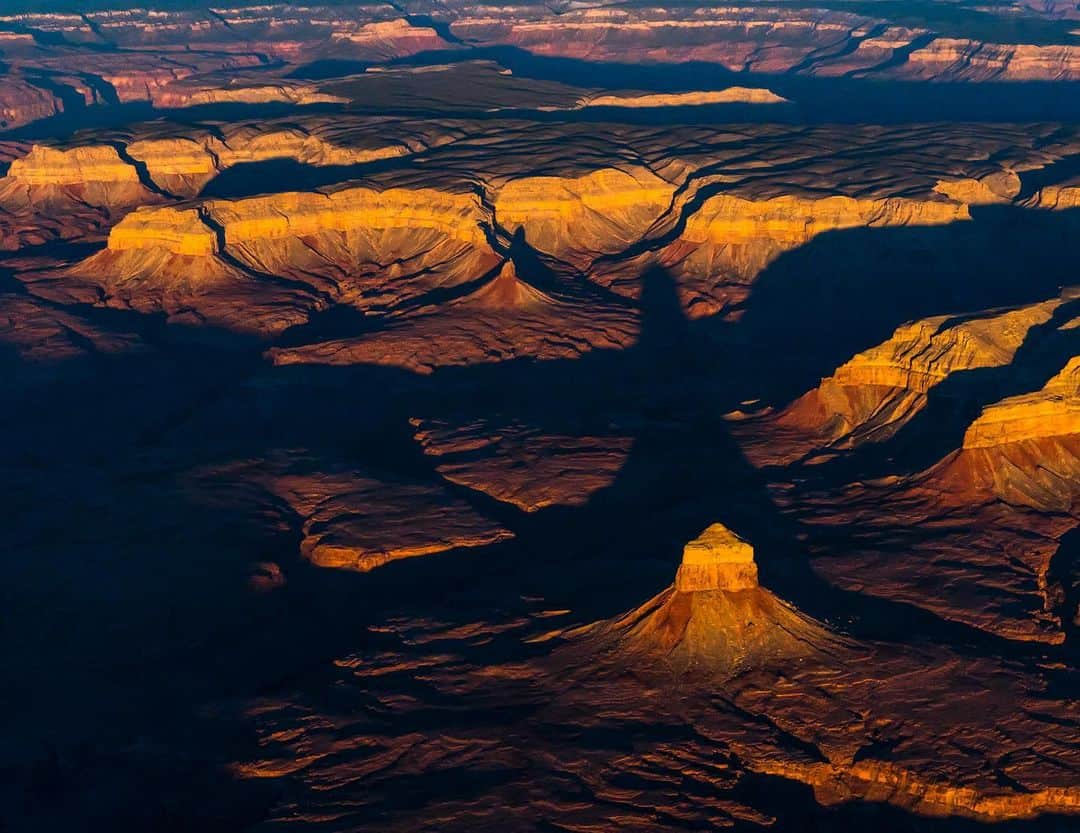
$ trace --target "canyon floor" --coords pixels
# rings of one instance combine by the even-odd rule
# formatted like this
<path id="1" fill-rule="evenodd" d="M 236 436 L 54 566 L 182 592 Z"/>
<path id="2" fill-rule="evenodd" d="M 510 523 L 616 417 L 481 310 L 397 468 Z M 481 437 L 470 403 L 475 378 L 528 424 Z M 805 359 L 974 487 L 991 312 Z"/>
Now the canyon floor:
<path id="1" fill-rule="evenodd" d="M 17 1 L 0 8 L 0 487 L 7 522 L 0 585 L 0 831 L 537 831 L 1067 831 L 1080 823 L 1080 11 L 1055 0 L 689 4 L 471 4 L 460 0 L 212 7 L 172 2 L 140 8 Z"/>

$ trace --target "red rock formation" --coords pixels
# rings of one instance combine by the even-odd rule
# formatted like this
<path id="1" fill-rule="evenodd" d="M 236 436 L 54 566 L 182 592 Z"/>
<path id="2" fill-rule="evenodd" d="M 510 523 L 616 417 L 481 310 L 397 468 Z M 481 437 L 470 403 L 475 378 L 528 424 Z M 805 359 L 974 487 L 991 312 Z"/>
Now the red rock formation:
<path id="1" fill-rule="evenodd" d="M 319 567 L 368 572 L 396 560 L 439 554 L 458 548 L 480 547 L 513 538 L 513 533 L 478 513 L 435 484 L 382 479 L 367 472 L 354 470 L 320 470 L 317 462 L 301 452 L 272 454 L 266 460 L 241 462 L 198 472 L 199 487 L 213 489 L 232 482 L 253 485 L 285 503 L 301 522 L 300 555 Z M 271 573 L 271 586 L 278 586 L 279 570 Z M 260 579 L 260 590 L 267 582 Z"/>

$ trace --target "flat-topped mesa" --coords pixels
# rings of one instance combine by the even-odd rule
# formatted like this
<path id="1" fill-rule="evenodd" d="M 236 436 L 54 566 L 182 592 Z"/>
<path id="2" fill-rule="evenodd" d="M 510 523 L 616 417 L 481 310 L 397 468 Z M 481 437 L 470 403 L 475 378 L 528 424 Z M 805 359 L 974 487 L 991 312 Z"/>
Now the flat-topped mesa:
<path id="1" fill-rule="evenodd" d="M 414 25 L 404 18 L 366 23 L 353 30 L 333 32 L 330 39 L 336 43 L 346 42 L 354 46 L 363 46 L 372 49 L 375 54 L 387 57 L 396 57 L 423 51 L 440 49 L 448 45 L 433 28 Z"/>
<path id="2" fill-rule="evenodd" d="M 0 200 L 6 203 L 4 191 L 35 189 L 35 197 L 43 190 L 80 189 L 79 196 L 92 202 L 121 207 L 162 201 L 165 196 L 194 199 L 213 178 L 235 165 L 287 159 L 308 166 L 352 165 L 409 154 L 418 148 L 447 141 L 451 134 L 435 129 L 429 135 L 395 135 L 374 137 L 326 120 L 315 120 L 304 125 L 265 123 L 226 127 L 220 134 L 213 130 L 172 125 L 165 128 L 141 127 L 136 130 L 144 136 L 93 141 L 68 148 L 34 144 L 24 156 L 13 159 L 6 177 L 0 178 Z"/>
<path id="3" fill-rule="evenodd" d="M 293 192 L 234 201 L 214 200 L 206 204 L 207 214 L 222 227 L 227 245 L 318 234 L 333 231 L 341 232 L 398 229 L 411 232 L 417 230 L 434 231 L 458 241 L 487 249 L 487 240 L 479 224 L 483 214 L 478 199 L 474 194 L 448 192 L 430 188 L 377 190 L 359 187 L 333 191 Z"/>
<path id="4" fill-rule="evenodd" d="M 85 185 L 91 183 L 110 183 L 139 185 L 138 173 L 135 167 L 123 160 L 115 147 L 102 144 L 62 149 L 41 145 L 34 145 L 26 156 L 12 161 L 7 177 L 32 186 L 59 185 Z"/>
<path id="5" fill-rule="evenodd" d="M 698 211 L 688 218 L 682 238 L 690 242 L 743 242 L 751 240 L 770 240 L 780 244 L 799 245 L 826 231 L 867 226 L 941 225 L 971 218 L 967 204 L 944 199 L 914 199 L 903 197 L 865 199 L 840 195 L 816 198 L 787 195 L 758 199 L 728 194 L 708 198 Z"/>
<path id="6" fill-rule="evenodd" d="M 693 318 L 716 314 L 741 304 L 748 296 L 750 283 L 783 253 L 804 245 L 819 234 L 853 228 L 907 226 L 938 226 L 971 219 L 969 205 L 934 192 L 920 198 L 903 196 L 857 197 L 838 194 L 823 197 L 800 186 L 797 193 L 784 193 L 789 185 L 760 183 L 732 184 L 727 191 L 706 198 L 698 207 L 694 207 L 700 193 L 712 180 L 703 177 L 700 183 L 679 193 L 671 210 L 666 212 L 648 233 L 662 235 L 676 228 L 677 217 L 684 216 L 686 221 L 676 237 L 658 253 L 660 263 L 674 276 L 686 313 Z M 618 293 L 635 296 L 640 283 L 635 273 L 623 263 L 596 279 Z"/>
<path id="7" fill-rule="evenodd" d="M 169 88 L 154 95 L 153 104 L 159 108 L 168 109 L 213 104 L 254 104 L 283 103 L 297 105 L 346 103 L 346 99 L 321 92 L 316 84 L 288 83 L 280 82 L 269 84 L 251 84 L 242 86 L 226 87 L 196 84 Z"/>
<path id="8" fill-rule="evenodd" d="M 953 505 L 969 505 L 975 501 L 995 500 L 1062 516 L 1075 516 L 1080 496 L 1080 359 L 1074 358 L 1040 390 L 1006 398 L 983 408 L 981 414 L 967 428 L 961 449 L 924 473 L 924 479 L 934 491 L 937 501 Z M 1037 566 L 1041 574 L 1045 574 L 1051 549 L 1045 561 Z M 1037 544 L 1024 545 L 1032 554 L 1041 551 Z"/>
<path id="9" fill-rule="evenodd" d="M 789 100 L 768 89 L 734 86 L 723 90 L 713 91 L 697 91 L 663 94 L 605 94 L 582 98 L 577 107 L 614 107 L 637 108 L 670 107 L 713 105 L 718 104 L 790 104 Z"/>
<path id="10" fill-rule="evenodd" d="M 454 194 L 432 189 L 390 189 L 382 192 L 367 188 L 348 188 L 336 191 L 290 192 L 238 200 L 208 200 L 196 206 L 142 208 L 130 214 L 110 232 L 109 250 L 162 249 L 172 254 L 209 255 L 218 251 L 219 241 L 230 247 L 335 232 L 367 233 L 377 229 L 430 230 L 462 242 L 487 249 L 487 240 L 477 222 L 481 218 L 478 200 L 470 194 Z"/>
<path id="11" fill-rule="evenodd" d="M 733 592 L 758 588 L 758 576 L 753 547 L 722 524 L 716 523 L 707 528 L 700 536 L 686 545 L 683 551 L 682 562 L 676 575 L 675 589 L 680 592 L 719 591 Z"/>
<path id="12" fill-rule="evenodd" d="M 12 160 L 6 176 L 0 176 L 0 249 L 9 249 L 61 239 L 99 239 L 118 216 L 138 205 L 160 203 L 165 197 L 141 181 L 137 168 L 124 159 L 117 147 L 107 143 L 66 149 L 34 144 L 26 154 Z"/>
<path id="13" fill-rule="evenodd" d="M 285 193 L 235 200 L 215 199 L 133 211 L 112 229 L 107 248 L 65 270 L 70 285 L 105 295 L 109 302 L 141 310 L 162 310 L 170 315 L 196 317 L 215 326 L 264 337 L 305 321 L 314 313 L 339 304 L 373 315 L 388 314 L 408 302 L 417 302 L 432 292 L 473 284 L 493 271 L 503 260 L 489 245 L 484 229 L 492 215 L 475 194 L 426 188 L 377 190 L 365 187 L 345 187 L 340 189 Z"/>
<path id="14" fill-rule="evenodd" d="M 1066 210 L 1080 208 L 1080 177 L 1074 177 L 1062 182 L 1043 186 L 1024 202 L 1025 207 L 1053 210 Z"/>
<path id="15" fill-rule="evenodd" d="M 529 246 L 584 269 L 598 256 L 618 252 L 640 239 L 654 222 L 669 208 L 676 186 L 644 168 L 619 169 L 604 168 L 576 177 L 536 176 L 510 180 L 498 190 L 493 199 L 496 217 L 501 227 L 511 233 L 522 232 Z"/>
<path id="16" fill-rule="evenodd" d="M 210 257 L 220 251 L 218 235 L 206 222 L 199 208 L 142 207 L 128 215 L 110 231 L 108 239 L 108 252 L 159 250 L 175 255 L 198 257 Z"/>

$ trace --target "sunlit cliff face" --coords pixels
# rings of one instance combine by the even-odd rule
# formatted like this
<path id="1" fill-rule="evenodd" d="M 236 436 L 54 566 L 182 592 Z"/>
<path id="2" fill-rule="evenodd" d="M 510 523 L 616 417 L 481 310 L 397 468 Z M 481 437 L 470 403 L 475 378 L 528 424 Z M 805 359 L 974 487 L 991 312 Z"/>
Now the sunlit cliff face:
<path id="1" fill-rule="evenodd" d="M 960 830 L 992 821 L 1023 831 L 1070 830 L 1080 809 L 1075 627 L 1080 623 L 1080 309 L 1075 242 L 1080 225 L 1079 15 L 1060 3 L 693 6 L 424 3 L 50 10 L 22 1 L 0 15 L 0 364 L 4 371 L 0 471 L 6 514 L 4 748 L 0 753 L 0 828 L 14 830 L 393 831 Z"/>

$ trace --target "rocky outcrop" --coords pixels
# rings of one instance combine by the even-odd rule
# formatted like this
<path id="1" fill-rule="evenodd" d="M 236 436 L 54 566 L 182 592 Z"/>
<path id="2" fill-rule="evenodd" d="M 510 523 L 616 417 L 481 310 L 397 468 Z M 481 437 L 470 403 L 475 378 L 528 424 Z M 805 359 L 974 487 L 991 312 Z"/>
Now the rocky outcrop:
<path id="1" fill-rule="evenodd" d="M 902 197 L 859 198 L 844 195 L 814 196 L 808 193 L 778 194 L 779 187 L 749 183 L 742 187 L 734 186 L 704 200 L 693 212 L 686 212 L 680 232 L 656 253 L 656 262 L 675 276 L 686 313 L 696 318 L 721 313 L 747 300 L 751 282 L 784 252 L 799 247 L 824 232 L 860 227 L 939 225 L 970 220 L 968 205 L 935 195 L 922 199 Z M 625 277 L 626 269 L 612 268 L 597 278 L 618 292 L 635 293 L 635 282 Z M 697 188 L 681 193 L 677 205 L 693 202 Z M 666 221 L 669 229 L 680 214 L 677 208 Z M 698 188 L 712 184 L 706 178 Z"/>
<path id="2" fill-rule="evenodd" d="M 1027 441 L 1080 435 L 1080 357 L 1075 357 L 1039 391 L 1006 399 L 987 407 L 976 421 L 967 429 L 963 444 L 964 449 L 992 448 Z"/>
<path id="3" fill-rule="evenodd" d="M 413 24 L 402 18 L 366 23 L 350 31 L 336 31 L 331 37 L 334 45 L 346 45 L 353 50 L 363 50 L 364 54 L 373 57 L 390 58 L 445 48 L 449 45 L 433 28 Z"/>
<path id="4" fill-rule="evenodd" d="M 706 200 L 699 210 L 688 218 L 682 240 L 691 243 L 742 243 L 764 239 L 784 247 L 800 245 L 826 231 L 857 227 L 939 225 L 970 219 L 968 208 L 965 204 L 947 200 L 922 200 L 905 198 L 863 199 L 844 196 L 828 196 L 817 199 L 793 196 L 779 196 L 763 199 L 750 199 L 733 194 L 722 194 Z"/>
<path id="5" fill-rule="evenodd" d="M 735 86 L 715 91 L 696 91 L 680 93 L 627 94 L 604 94 L 587 97 L 579 103 L 578 107 L 615 107 L 638 108 L 696 106 L 722 104 L 785 104 L 791 102 L 768 89 Z"/>
<path id="6" fill-rule="evenodd" d="M 219 237 L 205 221 L 203 215 L 198 208 L 161 207 L 136 211 L 110 231 L 108 251 L 114 254 L 131 251 L 151 252 L 190 257 L 210 257 L 220 252 Z M 168 280 L 169 275 L 161 275 L 162 279 Z"/>
<path id="7" fill-rule="evenodd" d="M 96 185 L 100 184 L 139 185 L 138 175 L 135 167 L 122 159 L 114 146 L 94 146 L 76 147 L 66 150 L 36 144 L 26 156 L 14 160 L 7 174 L 8 178 L 29 186 Z"/>
<path id="8" fill-rule="evenodd" d="M 100 236 L 109 225 L 133 207 L 162 202 L 164 197 L 141 180 L 136 168 L 123 158 L 115 145 L 95 145 L 63 149 L 34 144 L 26 154 L 13 160 L 6 176 L 0 179 L 0 249 L 12 249 L 53 240 Z"/>
<path id="9" fill-rule="evenodd" d="M 637 609 L 619 617 L 568 633 L 567 662 L 574 663 L 582 654 L 620 665 L 627 664 L 644 676 L 674 674 L 681 679 L 687 675 L 730 678 L 749 671 L 794 662 L 823 653 L 843 650 L 845 640 L 759 586 L 752 547 L 721 524 L 713 524 L 685 547 L 674 585 Z"/>
<path id="10" fill-rule="evenodd" d="M 520 424 L 497 425 L 483 419 L 455 424 L 447 421 L 414 419 L 415 436 L 424 453 L 435 460 L 437 470 L 447 481 L 470 488 L 530 513 L 552 506 L 581 506 L 587 504 L 596 493 L 614 483 L 630 451 L 633 438 L 622 436 L 567 436 Z"/>
<path id="11" fill-rule="evenodd" d="M 648 170 L 639 168 L 603 168 L 578 177 L 524 177 L 512 179 L 497 190 L 493 197 L 496 218 L 501 228 L 512 234 L 520 232 L 531 247 L 585 270 L 597 256 L 621 251 L 642 237 L 653 223 L 669 208 L 676 187 Z"/>
<path id="12" fill-rule="evenodd" d="M 811 453 L 856 447 L 889 439 L 925 409 L 931 391 L 946 380 L 968 371 L 1008 366 L 1032 333 L 1047 323 L 1065 300 L 1058 298 L 1010 310 L 955 317 L 939 316 L 903 325 L 887 341 L 852 358 L 818 386 L 766 422 L 778 433 L 767 442 L 752 444 L 748 452 L 757 463 L 785 464 Z"/>
<path id="13" fill-rule="evenodd" d="M 480 226 L 488 216 L 476 196 L 429 190 L 346 188 L 236 200 L 213 200 L 175 207 L 143 208 L 133 212 L 110 231 L 108 248 L 69 270 L 68 278 L 99 285 L 114 302 L 143 309 L 194 310 L 207 322 L 244 332 L 272 333 L 305 320 L 311 312 L 338 303 L 373 313 L 385 312 L 433 291 L 476 281 L 499 263 Z"/>
<path id="14" fill-rule="evenodd" d="M 157 93 L 152 100 L 155 106 L 164 109 L 172 109 L 214 104 L 260 104 L 281 103 L 299 106 L 317 104 L 337 104 L 346 103 L 348 99 L 322 92 L 319 85 L 283 82 L 272 84 L 256 84 L 253 79 L 251 83 L 225 87 L 209 85 L 205 82 L 171 86 Z"/>
<path id="15" fill-rule="evenodd" d="M 1073 358 L 1038 391 L 1007 398 L 986 407 L 965 433 L 962 448 L 955 458 L 946 461 L 938 475 L 956 496 L 972 492 L 991 495 L 1008 503 L 1041 511 L 1075 515 L 1080 494 L 1080 358 Z"/>
<path id="16" fill-rule="evenodd" d="M 1080 78 L 1080 49 L 1073 45 L 1046 45 L 985 43 L 977 40 L 939 37 L 927 45 L 910 53 L 906 62 L 893 72 L 910 78 L 979 81 L 1001 80 L 1012 81 L 1074 81 Z"/>
<path id="17" fill-rule="evenodd" d="M 300 364 L 342 365 L 371 364 L 395 367 L 426 375 L 441 369 L 524 359 L 552 361 L 577 359 L 595 350 L 628 348 L 639 334 L 638 320 L 632 311 L 619 305 L 594 303 L 585 307 L 574 297 L 556 299 L 518 277 L 512 261 L 507 261 L 477 289 L 438 305 L 423 305 L 396 317 L 388 328 L 355 337 L 323 340 L 295 347 L 274 347 L 267 354 L 277 365 Z"/>
<path id="18" fill-rule="evenodd" d="M 1067 210 L 1080 208 L 1080 179 L 1071 178 L 1060 183 L 1041 187 L 1028 199 L 1028 204 L 1033 208 L 1056 210 Z"/>
<path id="19" fill-rule="evenodd" d="M 200 470 L 196 481 L 211 492 L 231 483 L 254 485 L 288 506 L 299 520 L 301 530 L 300 555 L 318 567 L 367 572 L 397 560 L 444 553 L 454 549 L 486 546 L 514 537 L 510 531 L 483 516 L 436 484 L 389 479 L 363 470 L 323 469 L 302 451 L 272 454 L 265 459 L 241 462 Z"/>
<path id="20" fill-rule="evenodd" d="M 856 198 L 842 195 L 824 196 L 777 194 L 778 189 L 756 184 L 734 185 L 696 205 L 697 194 L 715 183 L 712 174 L 681 188 L 646 169 L 604 169 L 576 178 L 538 177 L 512 180 L 497 190 L 493 199 L 498 225 L 509 233 L 521 233 L 528 244 L 573 270 L 590 272 L 590 279 L 619 293 L 637 297 L 642 272 L 652 263 L 668 270 L 676 280 L 685 309 L 693 317 L 714 314 L 745 299 L 750 282 L 780 255 L 828 231 L 859 227 L 941 225 L 970 219 L 969 205 L 934 192 L 921 199 L 905 197 Z M 628 260 L 621 255 L 636 248 L 645 253 Z"/>
<path id="21" fill-rule="evenodd" d="M 685 546 L 680 567 L 676 575 L 675 588 L 678 592 L 725 591 L 731 592 L 756 588 L 758 584 L 753 548 L 747 543 L 721 524 L 713 524 L 696 539 Z"/>
<path id="22" fill-rule="evenodd" d="M 1021 177 L 1012 169 L 1005 169 L 974 177 L 952 178 L 943 178 L 934 186 L 934 190 L 957 202 L 972 206 L 1000 204 L 1011 202 L 1020 195 L 1022 188 Z"/>
<path id="23" fill-rule="evenodd" d="M 147 128 L 108 142 L 55 147 L 38 143 L 13 160 L 3 182 L 6 187 L 47 188 L 65 186 L 80 186 L 102 203 L 112 198 L 119 208 L 126 196 L 120 186 L 141 184 L 176 198 L 194 198 L 211 179 L 237 165 L 287 159 L 309 166 L 347 166 L 400 156 L 453 139 L 453 132 L 435 126 L 418 126 L 397 131 L 375 124 L 382 135 L 375 135 L 363 120 L 313 118 L 301 124 L 269 121 L 258 124 L 229 125 L 215 130 L 168 125 L 164 130 Z M 153 200 L 144 195 L 143 202 Z"/>

